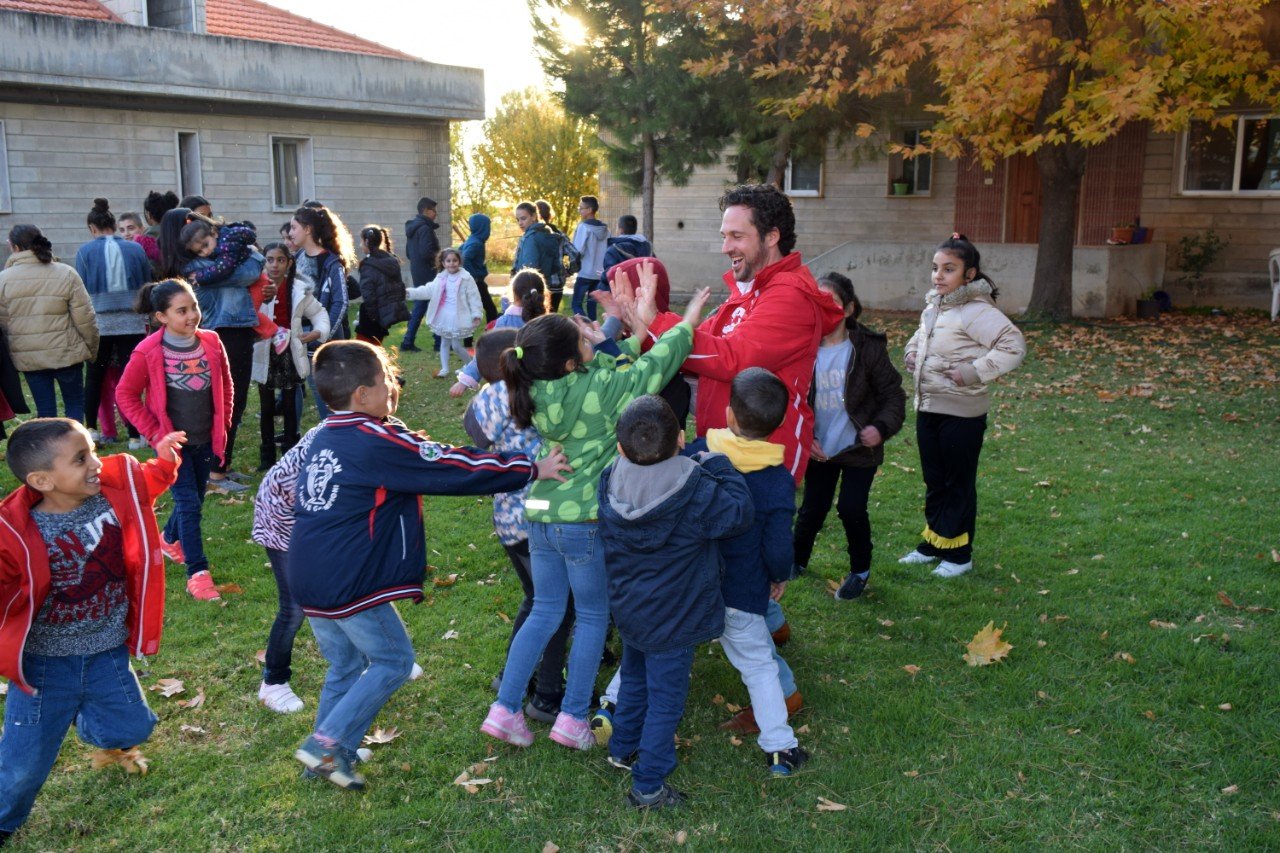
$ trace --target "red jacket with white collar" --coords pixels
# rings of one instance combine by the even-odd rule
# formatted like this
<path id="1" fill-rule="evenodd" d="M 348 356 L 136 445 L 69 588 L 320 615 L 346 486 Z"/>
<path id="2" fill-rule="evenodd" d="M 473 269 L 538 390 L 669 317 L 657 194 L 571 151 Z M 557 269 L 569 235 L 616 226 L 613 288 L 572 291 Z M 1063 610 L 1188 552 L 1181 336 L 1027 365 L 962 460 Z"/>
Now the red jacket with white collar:
<path id="1" fill-rule="evenodd" d="M 814 418 L 808 399 L 816 355 L 822 338 L 845 320 L 831 295 L 821 292 L 798 252 L 792 252 L 759 272 L 749 293 L 741 293 L 730 271 L 724 275 L 730 298 L 696 328 L 693 349 L 681 370 L 699 377 L 695 415 L 697 436 L 704 436 L 708 430 L 727 427 L 726 415 L 733 378 L 749 367 L 763 367 L 778 376 L 788 388 L 792 400 L 782 424 L 767 440 L 785 446 L 783 463 L 798 485 L 804 475 L 812 445 Z M 680 321 L 679 315 L 663 311 L 649 328 L 650 342 Z"/>
<path id="2" fill-rule="evenodd" d="M 123 414 L 153 446 L 174 429 L 167 412 L 167 388 L 164 369 L 163 327 L 147 338 L 135 348 L 117 386 L 116 401 Z M 212 443 L 214 454 L 221 460 L 225 459 L 227 436 L 231 424 L 233 404 L 233 386 L 226 355 L 218 335 L 210 330 L 197 329 L 196 334 L 210 365 L 213 400 L 214 422 L 212 426 Z"/>
<path id="3" fill-rule="evenodd" d="M 159 548 L 160 539 L 153 504 L 177 477 L 177 463 L 157 458 L 141 463 L 127 454 L 102 457 L 101 490 L 120 522 L 123 536 L 126 594 L 129 605 L 126 621 L 128 653 L 139 656 L 157 653 L 162 631 L 165 587 L 163 557 Z M 31 510 L 43 497 L 29 486 L 21 486 L 0 503 L 0 674 L 28 693 L 33 692 L 22 671 L 22 654 L 29 630 L 50 591 L 51 576 L 47 546 L 31 516 Z"/>

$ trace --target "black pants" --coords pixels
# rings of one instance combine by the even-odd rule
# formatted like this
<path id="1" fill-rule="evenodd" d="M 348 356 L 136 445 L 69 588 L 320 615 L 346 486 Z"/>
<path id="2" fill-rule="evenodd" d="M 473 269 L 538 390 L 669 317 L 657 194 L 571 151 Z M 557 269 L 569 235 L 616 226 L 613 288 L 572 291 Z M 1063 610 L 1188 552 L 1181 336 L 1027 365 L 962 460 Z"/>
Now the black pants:
<path id="1" fill-rule="evenodd" d="M 486 319 L 486 323 L 494 321 L 499 317 L 500 313 L 487 286 L 485 277 L 476 281 Z"/>
<path id="2" fill-rule="evenodd" d="M 225 455 L 225 462 L 213 469 L 215 473 L 224 474 L 231 468 L 235 439 L 247 402 L 247 398 L 252 373 L 253 347 L 257 337 L 253 328 L 219 328 L 214 330 L 218 335 L 226 355 L 233 386 L 233 403 L 231 423 L 227 436 Z"/>
<path id="3" fill-rule="evenodd" d="M 564 693 L 564 673 L 566 649 L 574 620 L 573 600 L 570 594 L 563 621 L 544 649 L 541 661 L 534 674 L 533 691 L 546 705 L 559 705 Z M 514 545 L 503 545 L 520 581 L 524 594 L 524 598 L 512 624 L 512 629 L 507 648 L 509 653 L 511 643 L 532 610 L 535 592 L 531 572 L 529 541 L 525 539 Z"/>
<path id="4" fill-rule="evenodd" d="M 917 412 L 916 430 L 922 473 L 926 488 L 925 503 L 926 525 L 918 551 L 955 563 L 966 563 L 971 560 L 977 508 L 976 476 L 987 420 L 986 415 L 970 418 L 926 412 Z"/>
<path id="5" fill-rule="evenodd" d="M 90 429 L 98 429 L 98 415 L 106 373 L 113 360 L 122 368 L 127 365 L 130 357 L 134 350 L 145 338 L 145 334 L 130 334 L 104 336 L 100 337 L 96 358 L 88 363 L 86 375 L 85 398 L 85 424 Z M 121 418 L 125 423 L 129 437 L 138 438 L 140 432 L 121 414 Z M 109 431 L 114 435 L 114 427 Z"/>
<path id="6" fill-rule="evenodd" d="M 283 421 L 283 438 L 279 446 L 281 456 L 298 443 L 300 438 L 297 403 L 297 386 L 280 389 L 275 389 L 259 383 L 258 387 L 260 407 L 260 457 L 259 470 L 266 471 L 276 462 L 275 417 L 281 417 Z M 280 405 L 276 405 L 278 394 Z"/>
<path id="7" fill-rule="evenodd" d="M 860 574 L 870 571 L 873 546 L 868 510 L 868 498 L 877 468 L 845 467 L 835 463 L 810 459 L 804 481 L 803 501 L 797 516 L 794 534 L 795 565 L 803 567 L 808 565 L 816 538 L 835 499 L 838 515 L 845 532 L 851 573 Z M 837 484 L 840 496 L 836 499 Z"/>

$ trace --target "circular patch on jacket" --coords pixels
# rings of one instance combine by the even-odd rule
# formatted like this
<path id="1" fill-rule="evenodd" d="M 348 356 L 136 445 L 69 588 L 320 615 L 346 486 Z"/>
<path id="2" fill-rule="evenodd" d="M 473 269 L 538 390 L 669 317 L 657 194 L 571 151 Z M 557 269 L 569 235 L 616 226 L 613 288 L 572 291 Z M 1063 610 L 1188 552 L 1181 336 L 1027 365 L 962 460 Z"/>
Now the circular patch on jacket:
<path id="1" fill-rule="evenodd" d="M 440 458 L 444 454 L 437 443 L 430 442 L 420 442 L 418 451 L 421 458 L 426 461 L 434 461 Z"/>

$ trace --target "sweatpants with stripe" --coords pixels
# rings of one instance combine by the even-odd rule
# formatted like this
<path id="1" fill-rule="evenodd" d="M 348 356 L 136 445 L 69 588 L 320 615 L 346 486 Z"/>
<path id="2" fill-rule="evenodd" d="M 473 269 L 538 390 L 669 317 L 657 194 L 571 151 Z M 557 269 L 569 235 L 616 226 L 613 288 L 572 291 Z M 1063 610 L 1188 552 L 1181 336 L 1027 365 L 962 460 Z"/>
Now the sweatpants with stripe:
<path id="1" fill-rule="evenodd" d="M 918 550 L 922 553 L 955 563 L 966 563 L 971 560 L 977 510 L 976 478 L 987 420 L 987 416 L 965 417 L 919 411 L 916 420 L 916 436 L 920 455 L 922 475 L 926 486 L 925 505 L 926 524 Z"/>

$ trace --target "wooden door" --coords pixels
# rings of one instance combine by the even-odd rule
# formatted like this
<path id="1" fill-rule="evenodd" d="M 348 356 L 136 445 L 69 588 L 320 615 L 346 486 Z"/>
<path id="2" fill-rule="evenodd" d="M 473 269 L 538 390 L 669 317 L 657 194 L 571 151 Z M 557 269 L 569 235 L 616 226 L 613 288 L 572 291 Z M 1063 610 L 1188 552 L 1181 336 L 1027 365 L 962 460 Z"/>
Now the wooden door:
<path id="1" fill-rule="evenodd" d="M 1007 187 L 1004 243 L 1038 243 L 1041 217 L 1041 183 L 1039 170 L 1033 156 L 1021 155 L 1007 159 Z"/>

